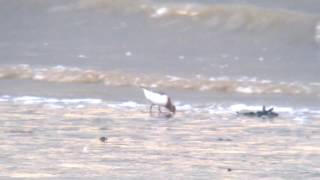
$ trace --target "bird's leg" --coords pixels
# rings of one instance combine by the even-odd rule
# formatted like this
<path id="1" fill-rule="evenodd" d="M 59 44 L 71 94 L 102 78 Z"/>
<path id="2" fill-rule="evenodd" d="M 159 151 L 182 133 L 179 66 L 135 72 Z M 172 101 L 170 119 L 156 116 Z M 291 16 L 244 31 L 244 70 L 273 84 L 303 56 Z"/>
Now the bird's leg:
<path id="1" fill-rule="evenodd" d="M 270 108 L 268 111 L 268 112 L 272 112 L 274 108 Z"/>
<path id="2" fill-rule="evenodd" d="M 158 111 L 159 117 L 161 113 L 162 113 L 161 108 L 160 104 L 159 106 L 158 104 Z"/>
<path id="3" fill-rule="evenodd" d="M 152 115 L 152 108 L 154 104 L 151 104 L 149 110 L 149 114 Z"/>
<path id="4" fill-rule="evenodd" d="M 266 110 L 266 108 L 264 104 L 262 110 L 264 113 Z"/>

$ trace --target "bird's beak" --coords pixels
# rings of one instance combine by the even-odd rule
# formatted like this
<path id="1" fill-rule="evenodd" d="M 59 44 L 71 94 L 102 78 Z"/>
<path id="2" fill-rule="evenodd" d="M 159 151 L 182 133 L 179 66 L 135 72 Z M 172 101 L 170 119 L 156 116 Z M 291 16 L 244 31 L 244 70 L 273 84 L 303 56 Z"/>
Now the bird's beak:
<path id="1" fill-rule="evenodd" d="M 171 105 L 171 108 L 170 110 L 174 115 L 176 111 L 176 107 L 173 105 Z"/>
<path id="2" fill-rule="evenodd" d="M 176 110 L 176 108 L 171 102 L 170 100 L 166 106 L 167 109 L 174 114 L 175 114 Z"/>

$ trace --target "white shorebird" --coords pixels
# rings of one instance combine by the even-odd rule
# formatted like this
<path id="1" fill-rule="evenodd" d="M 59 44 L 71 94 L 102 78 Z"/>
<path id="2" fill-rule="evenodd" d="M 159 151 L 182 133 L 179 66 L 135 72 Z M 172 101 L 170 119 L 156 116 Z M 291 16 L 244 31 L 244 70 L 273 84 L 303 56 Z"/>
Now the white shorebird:
<path id="1" fill-rule="evenodd" d="M 172 103 L 171 98 L 167 95 L 166 94 L 152 91 L 145 88 L 142 88 L 145 96 L 151 103 L 150 110 L 149 108 L 149 113 L 152 114 L 152 108 L 154 105 L 158 105 L 158 109 L 160 114 L 161 112 L 161 106 L 165 107 L 166 108 L 171 112 L 174 114 L 175 114 L 176 109 L 174 105 Z"/>

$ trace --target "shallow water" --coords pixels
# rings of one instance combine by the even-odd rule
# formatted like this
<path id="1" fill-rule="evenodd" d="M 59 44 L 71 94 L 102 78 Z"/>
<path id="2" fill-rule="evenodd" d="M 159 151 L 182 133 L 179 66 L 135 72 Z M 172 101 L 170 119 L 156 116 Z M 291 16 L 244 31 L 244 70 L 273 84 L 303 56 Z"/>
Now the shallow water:
<path id="1" fill-rule="evenodd" d="M 38 178 L 51 177 L 67 178 L 71 177 L 140 178 L 147 179 L 152 176 L 158 179 L 168 178 L 177 179 L 209 179 L 214 178 L 223 179 L 227 178 L 236 179 L 261 178 L 272 179 L 276 178 L 283 179 L 316 179 L 319 175 L 319 134 L 318 136 L 320 114 L 315 115 L 314 119 L 305 123 L 293 120 L 291 115 L 284 116 L 274 119 L 252 119 L 238 116 L 230 110 L 219 113 L 219 107 L 214 113 L 196 113 L 194 109 L 182 110 L 173 118 L 169 119 L 153 117 L 149 117 L 145 106 L 132 103 L 111 106 L 109 102 L 107 106 L 102 108 L 96 105 L 80 105 L 49 106 L 45 104 L 18 105 L 2 102 L 0 107 L 2 113 L 0 119 L 3 125 L 0 130 L 2 134 L 0 147 L 2 154 L 0 167 L 1 171 L 0 176 L 9 177 L 34 177 Z M 108 137 L 107 142 L 98 141 L 100 137 Z"/>
<path id="2" fill-rule="evenodd" d="M 92 177 L 130 179 L 148 179 L 152 176 L 158 179 L 315 179 L 319 176 L 319 149 L 320 89 L 319 69 L 320 65 L 320 3 L 314 0 L 299 1 L 287 0 L 265 2 L 254 0 L 243 1 L 219 0 L 194 1 L 154 0 L 75 0 L 37 1 L 0 0 L 0 110 L 1 134 L 0 177 L 71 178 Z M 168 93 L 177 107 L 177 114 L 172 118 L 150 117 L 147 111 L 149 102 L 145 100 L 140 87 L 146 87 Z M 238 116 L 237 112 L 245 110 L 252 111 L 261 110 L 262 106 L 273 107 L 280 117 L 272 119 L 261 119 Z M 100 142 L 99 137 L 108 137 L 107 143 Z"/>

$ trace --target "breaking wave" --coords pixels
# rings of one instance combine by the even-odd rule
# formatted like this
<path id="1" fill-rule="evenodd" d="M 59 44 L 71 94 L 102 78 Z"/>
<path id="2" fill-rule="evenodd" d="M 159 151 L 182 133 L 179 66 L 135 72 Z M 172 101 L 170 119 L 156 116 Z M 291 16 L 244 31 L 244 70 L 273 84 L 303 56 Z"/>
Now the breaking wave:
<path id="1" fill-rule="evenodd" d="M 59 66 L 49 67 L 33 67 L 29 65 L 18 65 L 16 66 L 0 67 L 0 79 L 24 79 L 38 81 L 61 83 L 93 83 L 104 84 L 110 86 L 119 86 L 138 87 L 140 86 L 164 89 L 168 88 L 173 89 L 180 89 L 200 91 L 208 91 L 228 93 L 259 94 L 273 94 L 296 95 L 311 95 L 320 96 L 320 84 L 315 82 L 313 83 L 285 82 L 273 82 L 269 80 L 260 80 L 256 78 L 242 77 L 234 79 L 227 77 L 206 77 L 199 75 L 191 77 L 180 77 L 168 75 L 135 73 L 127 73 L 119 71 L 102 71 L 91 69 L 83 69 L 72 67 Z"/>
<path id="2" fill-rule="evenodd" d="M 290 24 L 298 24 L 311 22 L 314 25 L 317 19 L 320 19 L 318 15 L 313 15 L 306 13 L 295 11 L 280 9 L 270 9 L 262 8 L 252 5 L 221 4 L 211 4 L 189 3 L 156 3 L 151 1 L 143 0 L 131 1 L 133 0 L 120 0 L 116 1 L 110 0 L 80 0 L 76 6 L 79 9 L 99 9 L 107 11 L 136 12 L 142 12 L 148 17 L 154 19 L 161 19 L 166 18 L 171 21 L 186 21 L 199 22 L 208 26 L 215 27 L 223 27 L 232 30 L 242 28 L 250 30 L 255 29 L 263 29 L 273 27 L 281 27 Z"/>
<path id="3" fill-rule="evenodd" d="M 55 12 L 77 10 L 99 10 L 105 12 L 135 13 L 144 14 L 147 18 L 156 19 L 165 19 L 172 23 L 166 23 L 169 24 L 174 24 L 178 22 L 183 22 L 188 21 L 202 24 L 211 27 L 217 27 L 231 30 L 240 29 L 245 29 L 250 30 L 283 27 L 289 24 L 301 25 L 302 24 L 309 24 L 313 27 L 320 18 L 319 14 L 311 14 L 304 12 L 281 9 L 270 9 L 259 7 L 254 5 L 236 4 L 218 4 L 214 3 L 208 4 L 182 2 L 168 3 L 162 3 L 145 0 L 116 0 L 118 1 L 110 0 L 80 0 L 75 2 L 77 3 L 51 7 L 49 10 Z"/>
<path id="4" fill-rule="evenodd" d="M 148 116 L 148 112 L 147 110 L 148 104 L 133 101 L 115 102 L 108 102 L 101 99 L 81 98 L 83 99 L 71 98 L 55 98 L 31 96 L 14 96 L 4 95 L 0 97 L 0 106 L 3 105 L 7 108 L 17 108 L 17 106 L 28 108 L 36 107 L 42 114 L 53 113 L 57 113 L 58 110 L 60 114 L 67 114 L 71 112 L 75 113 L 75 111 L 84 111 L 87 113 L 80 116 L 101 116 L 101 113 L 108 113 L 110 116 L 110 112 L 122 114 L 126 114 L 128 112 L 137 112 L 141 113 L 141 116 Z M 179 117 L 191 114 L 200 114 L 204 116 L 219 115 L 230 116 L 234 116 L 238 115 L 237 112 L 260 111 L 262 107 L 257 105 L 235 104 L 225 105 L 208 103 L 210 104 L 194 104 L 175 102 L 178 112 L 177 116 Z M 277 113 L 279 113 L 281 118 L 287 118 L 302 123 L 304 123 L 312 119 L 316 119 L 320 117 L 320 113 L 319 109 L 311 108 L 298 108 L 283 106 L 269 106 L 274 108 Z"/>

